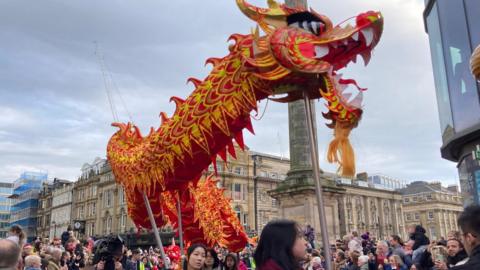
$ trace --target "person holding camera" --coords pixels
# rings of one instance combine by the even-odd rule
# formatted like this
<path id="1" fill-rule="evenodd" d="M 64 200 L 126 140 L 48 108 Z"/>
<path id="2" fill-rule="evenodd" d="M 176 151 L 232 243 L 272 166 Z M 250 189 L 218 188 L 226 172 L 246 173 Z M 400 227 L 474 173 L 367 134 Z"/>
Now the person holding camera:
<path id="1" fill-rule="evenodd" d="M 95 270 L 123 270 L 123 267 L 121 261 L 123 257 L 123 247 L 124 249 L 123 241 L 120 237 L 116 236 L 117 237 L 108 237 L 104 239 L 100 240 L 95 244 L 93 249 L 94 253 L 93 262 Z"/>

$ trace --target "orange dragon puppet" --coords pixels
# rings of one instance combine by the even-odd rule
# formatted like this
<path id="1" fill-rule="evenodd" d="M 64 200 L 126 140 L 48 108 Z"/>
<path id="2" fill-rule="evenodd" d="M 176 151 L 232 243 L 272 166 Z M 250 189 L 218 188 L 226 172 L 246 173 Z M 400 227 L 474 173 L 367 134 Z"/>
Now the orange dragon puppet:
<path id="1" fill-rule="evenodd" d="M 311 99 L 324 98 L 329 111 L 323 116 L 332 121 L 328 126 L 334 129 L 334 137 L 328 149 L 328 161 L 339 163 L 339 172 L 346 176 L 353 176 L 355 172 L 353 150 L 348 139 L 350 131 L 358 125 L 362 112 L 362 90 L 352 79 L 344 79 L 336 72 L 361 56 L 368 65 L 373 49 L 379 41 L 383 28 L 383 16 L 378 12 L 369 11 L 352 18 L 350 23 L 334 26 L 329 18 L 314 11 L 287 7 L 272 0 L 268 0 L 268 8 L 255 7 L 242 0 L 236 0 L 240 10 L 263 30 L 264 35 L 259 35 L 259 28 L 248 35 L 234 34 L 230 38 L 234 43 L 229 46 L 229 54 L 222 58 L 210 58 L 205 62 L 213 66 L 211 73 L 203 80 L 192 78 L 188 79 L 196 88 L 185 100 L 174 96 L 170 99 L 177 105 L 174 114 L 170 117 L 160 112 L 161 124 L 157 129 L 152 128 L 147 136 L 142 136 L 138 128 L 130 123 L 112 123 L 120 129 L 110 138 L 107 148 L 107 155 L 117 182 L 124 186 L 127 197 L 129 215 L 137 226 L 151 228 L 143 201 L 143 191 L 148 196 L 157 224 L 162 225 L 168 222 L 177 227 L 178 219 L 175 201 L 180 198 L 185 243 L 201 242 L 211 245 L 218 244 L 232 251 L 238 251 L 244 248 L 248 239 L 222 190 L 216 187 L 214 177 L 201 177 L 211 163 L 215 163 L 217 155 L 226 160 L 227 153 L 235 158 L 234 139 L 242 149 L 244 145 L 242 131 L 246 129 L 253 133 L 250 113 L 255 110 L 259 101 L 268 98 L 281 102 L 288 102 L 300 99 L 306 94 Z M 355 98 L 346 88 L 350 85 L 359 90 Z M 273 95 L 284 95 L 275 99 Z"/>

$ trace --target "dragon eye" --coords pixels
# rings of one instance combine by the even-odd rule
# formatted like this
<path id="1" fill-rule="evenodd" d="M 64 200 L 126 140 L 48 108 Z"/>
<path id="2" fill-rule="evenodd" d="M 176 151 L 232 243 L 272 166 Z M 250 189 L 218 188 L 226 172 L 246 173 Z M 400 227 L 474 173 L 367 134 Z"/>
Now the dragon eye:
<path id="1" fill-rule="evenodd" d="M 301 28 L 310 32 L 316 35 L 321 35 L 325 30 L 325 23 L 319 19 L 319 18 L 308 12 L 303 12 L 299 13 L 296 13 L 288 16 L 287 19 L 287 24 L 292 27 L 296 27 Z"/>

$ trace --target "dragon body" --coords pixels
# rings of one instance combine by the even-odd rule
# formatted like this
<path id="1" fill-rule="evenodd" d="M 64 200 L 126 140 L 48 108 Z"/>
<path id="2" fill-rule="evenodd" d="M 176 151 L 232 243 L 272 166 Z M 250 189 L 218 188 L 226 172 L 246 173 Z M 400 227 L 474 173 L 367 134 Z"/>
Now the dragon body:
<path id="1" fill-rule="evenodd" d="M 242 250 L 248 239 L 222 190 L 217 188 L 213 177 L 201 177 L 204 171 L 219 155 L 225 162 L 228 154 L 235 158 L 234 140 L 243 149 L 243 129 L 253 132 L 250 113 L 257 110 L 257 103 L 267 97 L 282 102 L 290 102 L 307 96 L 311 99 L 325 98 L 329 112 L 323 116 L 333 121 L 328 125 L 334 129 L 334 139 L 329 146 L 328 160 L 340 163 L 340 172 L 348 176 L 354 175 L 353 151 L 348 140 L 349 133 L 359 122 L 362 112 L 361 106 L 362 88 L 355 98 L 350 98 L 345 90 L 350 85 L 356 85 L 355 81 L 342 79 L 336 72 L 361 55 L 368 64 L 373 47 L 378 43 L 383 27 L 383 19 L 379 12 L 368 12 L 355 17 L 355 25 L 338 26 L 334 27 L 328 18 L 311 10 L 289 8 L 269 0 L 269 8 L 254 7 L 243 0 L 237 0 L 237 4 L 243 13 L 256 22 L 266 35 L 260 36 L 258 27 L 251 35 L 234 34 L 230 38 L 234 43 L 229 46 L 229 54 L 222 58 L 210 58 L 205 62 L 213 66 L 211 73 L 203 80 L 190 78 L 196 89 L 184 100 L 177 97 L 170 98 L 177 106 L 172 116 L 161 113 L 161 125 L 158 129 L 151 128 L 149 135 L 142 136 L 138 128 L 130 123 L 112 123 L 120 129 L 111 138 L 107 147 L 107 155 L 117 181 L 125 187 L 129 214 L 137 226 L 149 228 L 150 224 L 141 194 L 147 193 L 157 224 L 170 223 L 177 227 L 178 221 L 176 203 L 178 199 L 181 203 L 184 238 L 187 243 L 201 241 L 210 245 L 219 244 L 233 251 Z M 273 97 L 283 93 L 281 99 Z"/>

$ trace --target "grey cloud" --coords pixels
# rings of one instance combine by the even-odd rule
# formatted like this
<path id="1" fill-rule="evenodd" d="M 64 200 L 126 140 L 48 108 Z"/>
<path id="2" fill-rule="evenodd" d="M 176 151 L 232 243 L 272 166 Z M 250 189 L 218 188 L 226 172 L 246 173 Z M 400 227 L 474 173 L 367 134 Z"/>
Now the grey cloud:
<path id="1" fill-rule="evenodd" d="M 193 89 L 184 83 L 188 77 L 204 78 L 210 72 L 203 65 L 206 58 L 227 55 L 227 37 L 233 33 L 249 33 L 254 24 L 238 12 L 234 1 L 114 1 L 0 1 L 0 111 L 7 109 L 17 114 L 0 120 L 0 138 L 8 150 L 0 154 L 0 179 L 15 179 L 22 170 L 33 168 L 48 170 L 52 176 L 75 180 L 83 163 L 93 160 L 95 156 L 104 156 L 107 141 L 115 129 L 111 127 L 112 117 L 106 97 L 104 85 L 93 41 L 98 41 L 108 67 L 134 121 L 145 133 L 149 126 L 159 126 L 159 111 L 173 113 L 174 105 L 167 102 L 170 96 L 186 97 Z M 344 71 L 346 76 L 356 79 L 360 85 L 369 88 L 365 96 L 365 114 L 360 126 L 352 132 L 352 141 L 357 151 L 359 171 L 379 172 L 404 179 L 440 179 L 451 183 L 456 180 L 454 164 L 441 159 L 439 153 L 440 137 L 427 37 L 423 30 L 422 13 L 422 0 L 362 1 L 350 0 L 324 5 L 324 1 L 310 0 L 311 7 L 331 17 L 336 23 L 369 9 L 381 10 L 386 18 L 384 35 L 368 67 L 350 66 Z M 256 136 L 246 135 L 246 142 L 253 150 L 288 155 L 288 140 L 287 105 L 270 102 L 262 121 L 253 121 Z M 320 114 L 324 107 L 322 100 L 316 104 L 320 153 L 324 153 L 333 132 L 325 127 Z M 119 111 L 120 120 L 127 121 L 128 117 L 116 93 L 115 103 Z M 334 172 L 335 166 L 327 165 L 322 154 L 321 167 Z M 252 0 L 253 4 L 264 6 L 266 1 Z M 265 106 L 263 101 L 259 107 L 261 114 Z M 115 93 L 115 88 L 110 84 L 109 89 Z"/>

